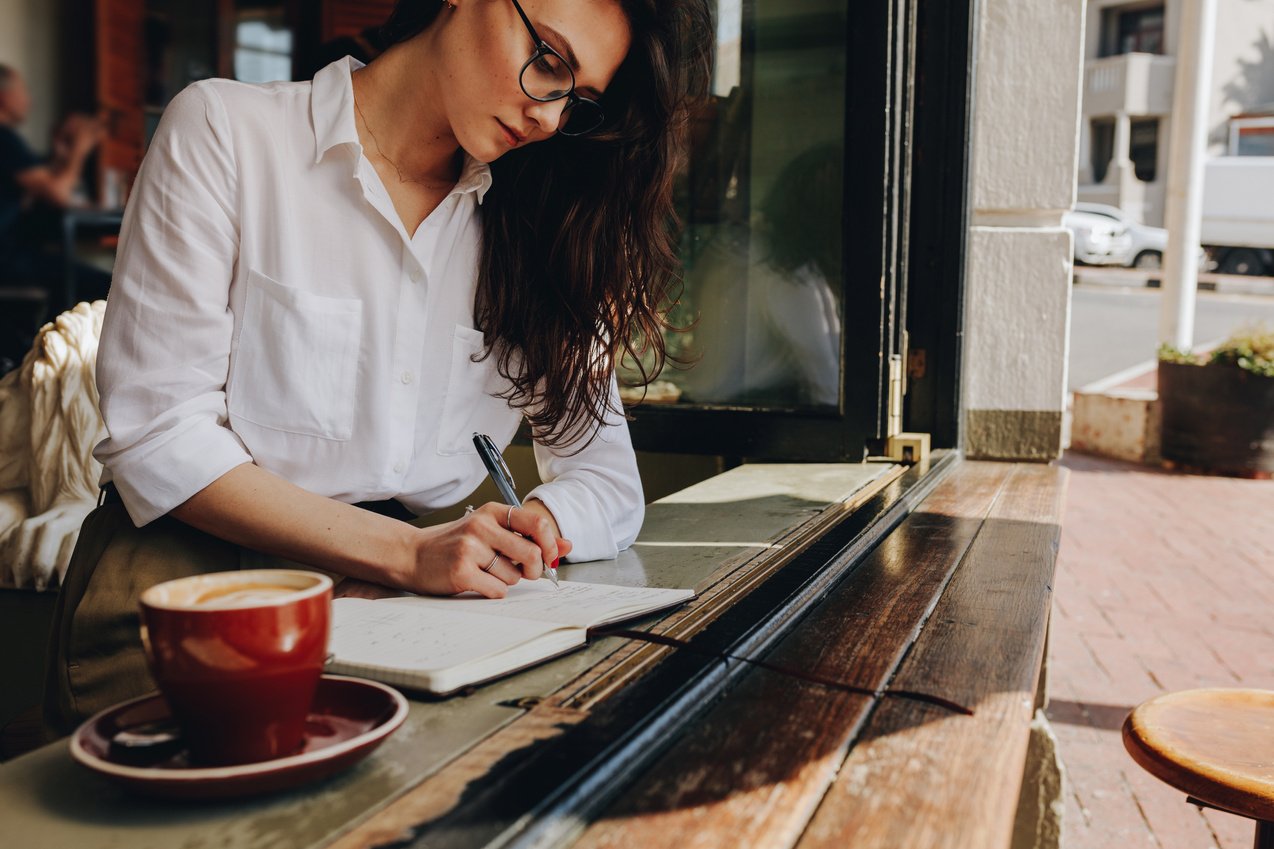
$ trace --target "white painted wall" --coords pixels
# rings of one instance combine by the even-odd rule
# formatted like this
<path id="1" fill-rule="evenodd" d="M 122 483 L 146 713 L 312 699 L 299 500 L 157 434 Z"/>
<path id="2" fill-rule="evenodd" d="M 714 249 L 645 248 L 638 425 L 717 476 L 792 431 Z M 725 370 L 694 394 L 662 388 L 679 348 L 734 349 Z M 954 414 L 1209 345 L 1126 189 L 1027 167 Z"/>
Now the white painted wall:
<path id="1" fill-rule="evenodd" d="M 25 76 L 31 89 L 33 105 L 29 119 L 19 130 L 38 153 L 47 152 L 50 133 L 62 110 L 57 101 L 60 67 L 57 37 L 60 4 L 54 0 L 0 0 L 0 62 L 14 67 Z"/>
<path id="2" fill-rule="evenodd" d="M 1274 111 L 1274 0 L 1218 0 L 1212 91 L 1210 99 L 1209 138 L 1208 155 L 1219 156 L 1227 152 L 1229 118 L 1240 113 L 1261 109 Z"/>
<path id="3" fill-rule="evenodd" d="M 1065 395 L 1072 250 L 1070 232 L 1061 226 L 1061 217 L 1074 203 L 1083 48 L 1084 4 L 1062 0 L 983 0 L 978 36 L 972 134 L 972 222 L 967 257 L 962 396 L 964 411 L 1024 411 L 1058 413 L 1057 445 L 1060 452 L 1060 421 Z M 980 446 L 980 456 L 1016 456 L 1011 440 L 1000 446 Z"/>

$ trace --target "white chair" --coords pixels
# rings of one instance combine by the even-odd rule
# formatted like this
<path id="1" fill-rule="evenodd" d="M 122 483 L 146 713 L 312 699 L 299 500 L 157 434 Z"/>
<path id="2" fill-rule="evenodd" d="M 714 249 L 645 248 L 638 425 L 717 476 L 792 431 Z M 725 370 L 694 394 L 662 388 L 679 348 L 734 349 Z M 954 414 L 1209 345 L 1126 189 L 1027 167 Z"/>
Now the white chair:
<path id="1" fill-rule="evenodd" d="M 97 503 L 101 465 L 92 456 L 93 447 L 107 434 L 99 410 L 94 370 L 105 301 L 77 305 L 42 327 L 20 367 L 0 380 L 0 586 L 41 590 L 57 587 L 64 576 L 82 521 Z"/>

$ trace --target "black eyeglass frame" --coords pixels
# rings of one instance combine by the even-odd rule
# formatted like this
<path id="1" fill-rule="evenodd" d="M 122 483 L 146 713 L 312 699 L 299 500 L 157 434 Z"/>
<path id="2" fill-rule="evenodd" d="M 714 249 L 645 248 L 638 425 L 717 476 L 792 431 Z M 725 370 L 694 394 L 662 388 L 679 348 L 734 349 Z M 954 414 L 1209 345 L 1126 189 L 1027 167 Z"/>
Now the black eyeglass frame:
<path id="1" fill-rule="evenodd" d="M 510 0 L 527 29 L 535 45 L 535 50 L 531 56 L 523 65 L 519 74 L 519 84 L 527 97 L 538 102 L 554 102 L 564 98 L 568 101 L 562 113 L 570 112 L 577 103 L 585 103 L 596 109 L 597 117 L 596 123 L 582 131 L 568 132 L 565 128 L 570 119 L 560 121 L 557 133 L 569 136 L 582 136 L 592 132 L 602 125 L 605 119 L 604 111 L 597 101 L 578 95 L 575 91 L 576 82 L 573 70 L 564 57 L 540 37 L 518 1 Z M 565 92 L 551 97 L 537 97 L 528 91 L 524 82 L 525 72 L 532 64 L 546 54 L 550 54 L 557 58 L 570 76 L 570 87 Z"/>

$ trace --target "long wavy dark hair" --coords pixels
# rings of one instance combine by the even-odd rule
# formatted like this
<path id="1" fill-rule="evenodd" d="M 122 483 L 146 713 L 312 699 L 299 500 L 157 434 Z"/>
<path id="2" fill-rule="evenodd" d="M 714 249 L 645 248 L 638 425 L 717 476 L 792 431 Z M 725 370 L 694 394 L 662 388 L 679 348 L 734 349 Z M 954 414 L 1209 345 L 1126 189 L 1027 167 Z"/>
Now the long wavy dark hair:
<path id="1" fill-rule="evenodd" d="M 705 0 L 618 0 L 631 26 L 631 47 L 601 101 L 607 119 L 601 128 L 585 137 L 559 136 L 508 152 L 491 164 L 493 182 L 481 208 L 483 239 L 474 317 L 487 342 L 486 356 L 496 356 L 499 373 L 513 383 L 506 400 L 523 411 L 538 441 L 559 446 L 595 432 L 608 412 L 615 411 L 609 397 L 609 379 L 619 359 L 636 363 L 646 382 L 659 372 L 667 358 L 663 333 L 681 281 L 676 249 L 678 226 L 672 195 L 673 176 L 682 157 L 688 105 L 704 91 L 711 71 L 711 22 Z M 423 31 L 437 16 L 442 3 L 400 0 L 381 33 L 385 43 L 399 43 Z"/>

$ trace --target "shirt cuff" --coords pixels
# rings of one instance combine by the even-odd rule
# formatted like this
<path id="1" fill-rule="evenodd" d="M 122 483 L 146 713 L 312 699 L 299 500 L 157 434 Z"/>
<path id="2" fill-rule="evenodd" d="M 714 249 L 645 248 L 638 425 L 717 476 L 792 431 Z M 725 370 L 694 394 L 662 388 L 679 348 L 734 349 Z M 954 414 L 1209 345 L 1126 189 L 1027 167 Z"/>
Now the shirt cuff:
<path id="1" fill-rule="evenodd" d="M 574 562 L 616 559 L 619 550 L 601 504 L 585 485 L 578 481 L 559 480 L 534 488 L 523 500 L 538 499 L 549 509 L 557 523 L 563 537 L 573 544 L 567 560 Z"/>
<path id="2" fill-rule="evenodd" d="M 196 420 L 185 427 L 173 430 L 149 445 L 135 447 L 124 456 L 109 459 L 106 466 L 110 481 L 114 483 L 133 523 L 139 528 L 165 515 L 235 467 L 252 462 L 252 458 L 238 437 L 226 427 L 209 420 Z"/>

